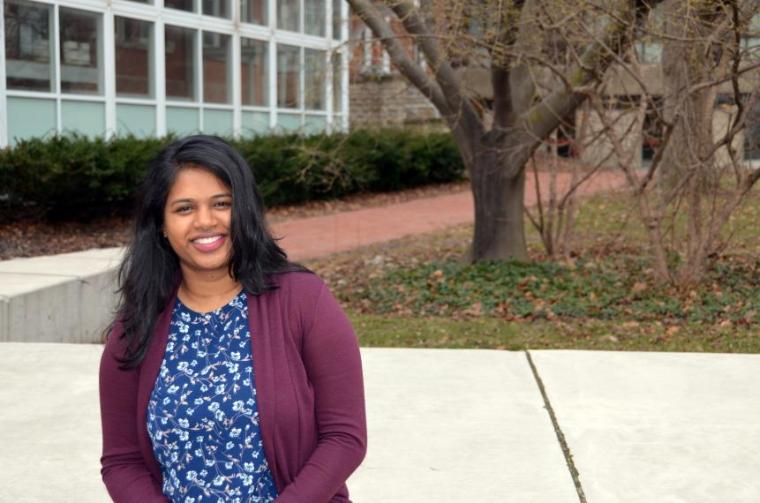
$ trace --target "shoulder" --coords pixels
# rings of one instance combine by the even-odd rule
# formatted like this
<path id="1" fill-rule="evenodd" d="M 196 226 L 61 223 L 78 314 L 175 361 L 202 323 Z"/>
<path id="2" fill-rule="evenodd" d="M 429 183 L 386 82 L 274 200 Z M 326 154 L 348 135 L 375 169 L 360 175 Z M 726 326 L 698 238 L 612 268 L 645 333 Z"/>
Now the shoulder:
<path id="1" fill-rule="evenodd" d="M 288 272 L 278 273 L 271 276 L 272 281 L 279 286 L 290 288 L 320 289 L 325 283 L 317 274 L 311 271 L 290 271 Z"/>
<path id="2" fill-rule="evenodd" d="M 315 303 L 323 292 L 327 287 L 324 281 L 315 273 L 307 271 L 299 271 L 295 272 L 288 272 L 272 275 L 270 279 L 277 288 L 272 293 L 288 301 L 290 303 Z"/>
<path id="3" fill-rule="evenodd" d="M 342 309 L 323 279 L 313 272 L 302 272 L 289 272 L 275 275 L 270 279 L 278 288 L 262 296 L 269 306 L 285 313 L 286 317 L 299 326 L 302 332 L 310 330 L 314 325 L 315 319 L 339 317 L 344 317 Z"/>

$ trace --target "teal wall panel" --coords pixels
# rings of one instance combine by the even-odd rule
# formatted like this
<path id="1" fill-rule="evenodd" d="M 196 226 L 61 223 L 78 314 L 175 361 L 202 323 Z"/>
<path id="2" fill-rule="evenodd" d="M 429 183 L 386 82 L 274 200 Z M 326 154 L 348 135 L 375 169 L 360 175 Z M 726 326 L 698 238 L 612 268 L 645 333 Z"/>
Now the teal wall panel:
<path id="1" fill-rule="evenodd" d="M 137 137 L 149 137 L 156 134 L 156 106 L 125 104 L 116 104 L 116 111 L 117 134 L 124 137 L 130 133 Z"/>
<path id="2" fill-rule="evenodd" d="M 233 132 L 233 111 L 222 110 L 205 109 L 203 113 L 204 133 L 222 136 L 232 136 Z"/>
<path id="3" fill-rule="evenodd" d="M 7 102 L 8 124 L 8 139 L 10 145 L 15 145 L 18 140 L 55 134 L 56 128 L 56 111 L 55 100 L 32 98 L 8 97 Z"/>
<path id="4" fill-rule="evenodd" d="M 241 133 L 243 137 L 259 134 L 270 133 L 270 114 L 267 112 L 249 112 L 245 111 L 242 112 L 241 125 Z"/>
<path id="5" fill-rule="evenodd" d="M 194 108 L 166 107 L 166 128 L 167 132 L 173 132 L 179 135 L 185 135 L 194 134 L 199 131 L 199 110 Z"/>
<path id="6" fill-rule="evenodd" d="M 75 132 L 83 134 L 90 137 L 96 137 L 103 136 L 105 131 L 105 107 L 104 103 L 96 102 L 74 101 L 62 100 L 61 107 L 62 129 L 63 133 Z"/>

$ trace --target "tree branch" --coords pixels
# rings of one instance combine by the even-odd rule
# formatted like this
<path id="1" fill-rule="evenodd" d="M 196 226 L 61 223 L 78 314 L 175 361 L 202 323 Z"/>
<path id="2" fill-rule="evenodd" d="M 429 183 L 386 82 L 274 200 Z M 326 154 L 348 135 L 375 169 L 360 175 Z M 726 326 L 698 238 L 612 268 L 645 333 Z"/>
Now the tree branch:
<path id="1" fill-rule="evenodd" d="M 494 101 L 493 105 L 494 123 L 497 127 L 506 127 L 511 120 L 513 115 L 512 85 L 511 74 L 511 66 L 514 56 L 509 49 L 515 45 L 520 27 L 520 20 L 525 2 L 525 0 L 514 0 L 504 7 L 499 14 L 500 27 L 498 41 L 490 50 L 491 60 L 491 79 Z"/>
<path id="2" fill-rule="evenodd" d="M 443 116 L 450 116 L 452 111 L 439 85 L 429 78 L 428 74 L 410 58 L 405 49 L 400 42 L 397 36 L 371 1 L 367 0 L 347 0 L 350 5 L 361 19 L 380 40 L 391 59 L 405 77 L 424 95 L 428 98 Z"/>
<path id="3" fill-rule="evenodd" d="M 448 117 L 449 122 L 456 125 L 461 117 L 464 122 L 465 128 L 469 129 L 480 124 L 480 119 L 469 101 L 463 96 L 462 89 L 459 79 L 450 64 L 440 50 L 436 39 L 413 5 L 408 0 L 394 0 L 389 6 L 397 16 L 409 34 L 414 37 L 414 41 L 422 51 L 432 71 L 445 99 L 448 104 L 452 116 Z"/>
<path id="4" fill-rule="evenodd" d="M 553 130 L 566 117 L 572 112 L 586 99 L 587 95 L 584 89 L 598 82 L 613 60 L 611 52 L 619 54 L 627 49 L 631 42 L 631 23 L 638 25 L 645 19 L 651 9 L 663 0 L 640 1 L 632 2 L 625 0 L 617 17 L 607 26 L 605 36 L 588 47 L 578 62 L 569 69 L 566 80 L 572 86 L 556 90 L 526 112 L 520 119 L 525 130 L 536 144 Z"/>

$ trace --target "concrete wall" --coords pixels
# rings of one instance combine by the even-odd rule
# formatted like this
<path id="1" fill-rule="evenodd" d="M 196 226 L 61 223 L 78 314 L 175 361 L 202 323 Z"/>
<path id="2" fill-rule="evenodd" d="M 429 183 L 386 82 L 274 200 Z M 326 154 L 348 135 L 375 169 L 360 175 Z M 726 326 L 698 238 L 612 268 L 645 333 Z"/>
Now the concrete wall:
<path id="1" fill-rule="evenodd" d="M 67 254 L 0 261 L 0 341 L 39 342 L 102 343 L 102 332 L 112 320 L 116 301 L 116 271 L 122 255 L 122 248 L 110 248 Z"/>
<path id="2" fill-rule="evenodd" d="M 713 137 L 716 142 L 725 136 L 731 125 L 737 112 L 736 106 L 720 105 L 716 107 L 713 117 Z M 716 153 L 715 159 L 717 168 L 728 167 L 731 163 L 727 147 L 721 147 Z M 744 132 L 740 132 L 733 138 L 732 145 L 738 159 L 743 159 L 744 151 Z"/>
<path id="3" fill-rule="evenodd" d="M 583 108 L 576 115 L 576 142 L 581 148 L 581 154 L 580 158 L 584 164 L 595 166 L 600 164 L 605 167 L 615 168 L 619 166 L 619 158 L 614 152 L 613 144 L 604 129 L 602 121 L 598 115 L 587 108 Z M 615 136 L 622 139 L 623 147 L 626 153 L 633 151 L 633 166 L 641 166 L 642 123 L 637 116 L 638 110 L 634 109 L 621 110 L 615 109 L 605 110 L 607 121 L 612 124 Z"/>
<path id="4" fill-rule="evenodd" d="M 581 135 L 583 118 L 588 121 L 583 138 L 577 136 L 576 141 L 583 146 L 581 159 L 584 163 L 595 166 L 600 163 L 605 167 L 618 167 L 618 159 L 613 150 L 613 146 L 607 134 L 603 132 L 602 121 L 596 113 L 589 113 L 589 108 L 585 107 L 577 112 L 575 122 L 577 135 Z M 633 166 L 640 167 L 642 163 L 642 125 L 637 116 L 639 111 L 635 108 L 626 110 L 614 109 L 606 110 L 607 120 L 614 125 L 615 135 L 622 139 L 625 152 L 634 151 Z M 716 141 L 720 139 L 725 135 L 736 112 L 735 106 L 718 105 L 713 116 L 713 136 Z M 731 163 L 727 147 L 721 147 L 716 153 L 716 167 L 726 166 Z M 742 160 L 744 135 L 740 133 L 734 137 L 732 144 L 738 158 Z"/>

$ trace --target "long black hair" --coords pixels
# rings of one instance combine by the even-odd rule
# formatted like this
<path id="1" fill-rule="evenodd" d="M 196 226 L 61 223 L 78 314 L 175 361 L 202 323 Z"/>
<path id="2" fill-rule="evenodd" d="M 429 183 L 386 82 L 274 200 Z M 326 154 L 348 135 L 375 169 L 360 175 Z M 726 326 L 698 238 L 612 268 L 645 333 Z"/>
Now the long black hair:
<path id="1" fill-rule="evenodd" d="M 249 293 L 258 295 L 275 288 L 270 279 L 270 275 L 290 271 L 309 271 L 302 266 L 289 261 L 266 227 L 263 201 L 250 168 L 239 152 L 220 137 L 206 135 L 193 135 L 174 141 L 162 149 L 150 163 L 138 193 L 134 223 L 134 234 L 118 272 L 119 300 L 116 319 L 122 324 L 125 351 L 121 358 L 122 369 L 133 368 L 139 365 L 146 355 L 158 317 L 175 291 L 181 279 L 179 260 L 169 243 L 163 236 L 164 210 L 168 194 L 179 170 L 186 166 L 200 167 L 208 170 L 228 186 L 232 194 L 231 241 L 232 249 L 229 270 L 231 276 L 242 284 Z"/>

